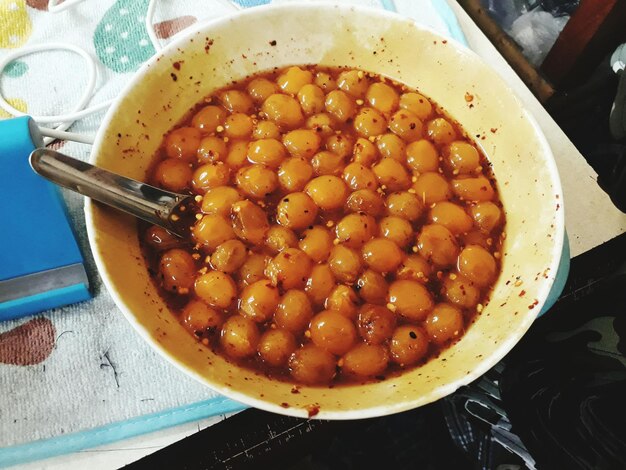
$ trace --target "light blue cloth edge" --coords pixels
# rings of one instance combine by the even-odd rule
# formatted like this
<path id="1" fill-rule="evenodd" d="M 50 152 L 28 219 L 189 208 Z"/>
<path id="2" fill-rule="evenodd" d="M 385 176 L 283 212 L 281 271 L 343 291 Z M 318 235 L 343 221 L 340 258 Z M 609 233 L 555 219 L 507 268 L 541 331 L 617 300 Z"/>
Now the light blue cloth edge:
<path id="1" fill-rule="evenodd" d="M 212 399 L 164 411 L 146 415 L 75 433 L 13 446 L 0 449 L 0 468 L 61 455 L 107 444 L 151 432 L 217 415 L 243 410 L 247 406 L 224 397 L 217 397 Z"/>
<path id="2" fill-rule="evenodd" d="M 437 11 L 446 25 L 450 33 L 450 36 L 468 48 L 468 43 L 455 14 L 445 0 L 431 0 L 431 4 Z"/>
<path id="3" fill-rule="evenodd" d="M 223 397 L 213 399 L 138 417 L 92 429 L 0 449 L 0 468 L 61 455 L 107 444 L 189 422 L 221 414 L 243 410 L 247 406 Z M 563 289 L 569 272 L 570 258 L 568 239 L 566 234 L 562 256 L 555 282 L 540 315 L 544 313 L 556 302 Z M 437 10 L 448 29 L 451 37 L 467 47 L 467 42 L 454 13 L 444 0 L 431 0 L 433 7 Z M 382 7 L 389 11 L 397 11 L 392 0 L 381 0 Z"/>

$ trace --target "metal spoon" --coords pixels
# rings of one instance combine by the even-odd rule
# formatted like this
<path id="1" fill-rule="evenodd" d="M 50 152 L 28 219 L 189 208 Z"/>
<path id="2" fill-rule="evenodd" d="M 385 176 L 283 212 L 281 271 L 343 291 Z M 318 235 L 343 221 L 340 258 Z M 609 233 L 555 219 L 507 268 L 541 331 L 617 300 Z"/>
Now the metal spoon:
<path id="1" fill-rule="evenodd" d="M 162 227 L 181 238 L 184 234 L 186 224 L 179 223 L 181 206 L 193 202 L 193 196 L 171 192 L 131 179 L 89 164 L 61 153 L 43 148 L 33 150 L 29 158 L 30 164 L 34 171 L 40 175 L 55 183 L 110 206 Z"/>

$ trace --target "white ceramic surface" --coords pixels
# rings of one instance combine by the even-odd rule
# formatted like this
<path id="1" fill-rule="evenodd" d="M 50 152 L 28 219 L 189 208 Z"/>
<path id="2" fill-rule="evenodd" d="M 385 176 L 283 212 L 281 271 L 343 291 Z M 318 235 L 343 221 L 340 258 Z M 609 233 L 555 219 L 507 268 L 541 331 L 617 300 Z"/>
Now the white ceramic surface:
<path id="1" fill-rule="evenodd" d="M 553 282 L 562 249 L 564 226 L 560 180 L 548 145 L 534 121 L 498 75 L 469 50 L 394 14 L 348 6 L 288 5 L 249 9 L 234 16 L 196 27 L 168 47 L 138 72 L 104 119 L 92 156 L 93 163 L 131 177 L 144 180 L 149 163 L 164 135 L 204 96 L 236 79 L 277 66 L 308 64 L 357 67 L 383 74 L 415 88 L 434 99 L 475 138 L 493 165 L 507 217 L 503 270 L 489 303 L 459 343 L 422 367 L 379 383 L 333 388 L 301 387 L 298 394 L 291 393 L 292 386 L 236 367 L 197 344 L 166 309 L 150 279 L 139 248 L 135 220 L 90 202 L 86 206 L 88 232 L 99 272 L 117 304 L 139 333 L 170 361 L 189 374 L 224 395 L 264 410 L 304 417 L 319 408 L 318 419 L 354 419 L 394 413 L 429 403 L 476 379 L 501 359 L 527 331 L 541 308 Z"/>

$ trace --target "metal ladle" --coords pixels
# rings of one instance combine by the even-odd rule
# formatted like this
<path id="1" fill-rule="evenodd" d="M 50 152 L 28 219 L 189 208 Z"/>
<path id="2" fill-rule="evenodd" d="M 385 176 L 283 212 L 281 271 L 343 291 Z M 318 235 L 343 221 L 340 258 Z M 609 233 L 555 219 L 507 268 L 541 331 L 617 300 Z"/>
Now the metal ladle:
<path id="1" fill-rule="evenodd" d="M 43 148 L 33 150 L 29 158 L 30 164 L 35 172 L 58 185 L 62 186 L 110 206 L 162 227 L 181 238 L 184 234 L 185 230 L 184 224 L 178 224 L 181 206 L 193 202 L 193 196 L 171 192 L 117 174 L 92 165 L 55 151 Z"/>

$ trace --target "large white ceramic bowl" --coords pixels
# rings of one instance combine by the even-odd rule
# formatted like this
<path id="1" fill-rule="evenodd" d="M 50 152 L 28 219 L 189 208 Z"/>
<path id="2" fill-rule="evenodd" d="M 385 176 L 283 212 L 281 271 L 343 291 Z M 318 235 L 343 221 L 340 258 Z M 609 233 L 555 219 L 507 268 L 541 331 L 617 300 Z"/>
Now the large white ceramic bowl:
<path id="1" fill-rule="evenodd" d="M 459 342 L 422 367 L 378 383 L 333 388 L 301 387 L 299 395 L 291 393 L 292 386 L 235 366 L 197 344 L 168 311 L 150 279 L 139 246 L 135 219 L 97 204 L 86 203 L 87 223 L 92 248 L 101 276 L 121 311 L 146 341 L 179 368 L 219 393 L 258 408 L 296 416 L 307 416 L 310 410 L 319 408 L 318 418 L 331 419 L 363 418 L 399 412 L 434 401 L 472 381 L 497 363 L 522 337 L 539 313 L 554 281 L 563 244 L 564 226 L 561 186 L 550 148 L 535 122 L 499 76 L 468 49 L 396 15 L 352 6 L 290 5 L 250 9 L 227 18 L 197 26 L 157 55 L 139 70 L 107 114 L 93 150 L 92 163 L 142 181 L 164 134 L 207 94 L 249 74 L 293 64 L 315 64 L 357 67 L 384 75 L 416 88 L 436 101 L 474 137 L 492 163 L 507 218 L 502 273 L 494 289 L 491 301 Z"/>

